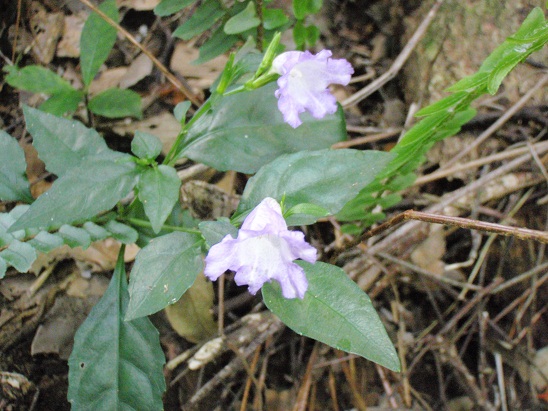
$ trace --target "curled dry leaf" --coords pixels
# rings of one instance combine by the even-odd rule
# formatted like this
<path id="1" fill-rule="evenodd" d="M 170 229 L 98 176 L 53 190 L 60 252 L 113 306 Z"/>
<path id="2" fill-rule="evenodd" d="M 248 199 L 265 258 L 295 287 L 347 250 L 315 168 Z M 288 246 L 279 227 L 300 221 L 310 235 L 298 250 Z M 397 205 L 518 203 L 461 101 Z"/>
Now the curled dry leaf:
<path id="1" fill-rule="evenodd" d="M 31 7 L 32 16 L 30 22 L 34 37 L 34 42 L 32 48 L 32 52 L 35 58 L 40 62 L 46 65 L 52 61 L 57 47 L 57 43 L 63 32 L 64 26 L 64 18 L 62 13 L 47 13 L 45 7 L 38 2 L 32 2 Z"/>

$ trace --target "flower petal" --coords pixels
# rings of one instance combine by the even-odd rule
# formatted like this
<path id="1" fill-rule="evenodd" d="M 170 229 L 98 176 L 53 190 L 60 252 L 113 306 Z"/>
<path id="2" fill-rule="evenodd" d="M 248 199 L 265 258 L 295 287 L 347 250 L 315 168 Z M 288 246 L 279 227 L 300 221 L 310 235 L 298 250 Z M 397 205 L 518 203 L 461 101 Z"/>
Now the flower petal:
<path id="1" fill-rule="evenodd" d="M 287 231 L 287 225 L 282 215 L 280 206 L 277 201 L 272 198 L 268 197 L 261 201 L 255 208 L 246 218 L 241 226 L 241 230 L 248 231 L 250 230 L 255 231 L 259 231 L 265 234 L 270 233 L 277 234 L 281 231 Z"/>
<path id="2" fill-rule="evenodd" d="M 297 298 L 295 297 L 303 298 L 308 287 L 308 282 L 303 269 L 295 263 L 291 263 L 284 266 L 285 270 L 280 270 L 274 278 L 281 284 L 282 294 L 285 298 Z"/>
<path id="3" fill-rule="evenodd" d="M 212 246 L 209 251 L 205 259 L 205 264 L 204 275 L 213 281 L 217 280 L 224 272 L 230 269 L 234 270 L 238 267 L 237 252 L 238 240 L 234 239 L 229 234 L 222 239 L 222 241 Z"/>
<path id="4" fill-rule="evenodd" d="M 283 115 L 285 121 L 294 128 L 298 127 L 302 122 L 299 116 L 303 111 L 308 111 L 316 118 L 322 118 L 327 114 L 334 114 L 337 109 L 336 100 L 331 94 L 328 88 L 329 84 L 348 84 L 354 71 L 350 63 L 343 59 L 332 59 L 330 50 L 323 50 L 314 55 L 307 51 L 303 52 L 296 51 L 283 53 L 274 59 L 272 69 L 281 75 L 277 82 L 279 87 L 274 94 L 278 99 L 278 107 Z"/>

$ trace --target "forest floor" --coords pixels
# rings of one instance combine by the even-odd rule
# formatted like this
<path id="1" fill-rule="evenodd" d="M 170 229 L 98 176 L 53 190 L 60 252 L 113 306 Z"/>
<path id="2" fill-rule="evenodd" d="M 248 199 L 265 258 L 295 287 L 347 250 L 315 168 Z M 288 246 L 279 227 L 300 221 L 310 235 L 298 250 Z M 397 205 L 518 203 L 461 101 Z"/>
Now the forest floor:
<path id="1" fill-rule="evenodd" d="M 176 333 L 177 315 L 161 312 L 153 316 L 167 360 L 165 410 L 244 410 L 470 410 L 475 409 L 548 410 L 548 263 L 545 244 L 512 236 L 504 237 L 465 227 L 406 220 L 356 246 L 333 219 L 309 228 L 315 242 L 371 297 L 402 359 L 403 373 L 394 373 L 366 360 L 301 337 L 271 317 L 258 296 L 253 297 L 242 288 L 227 285 L 224 296 L 225 335 L 241 338 L 246 367 L 231 348 L 196 372 L 180 356 L 202 346 Z M 441 97 L 445 88 L 477 69 L 488 54 L 517 28 L 538 1 L 505 1 L 506 7 L 489 0 L 445 1 L 404 63 L 398 58 L 433 6 L 434 1 L 366 0 L 325 0 L 323 10 L 314 20 L 322 33 L 317 49 L 330 48 L 336 57 L 349 59 L 356 71 L 351 85 L 334 90 L 339 101 L 344 102 L 349 140 L 337 146 L 388 151 L 413 121 L 412 112 Z M 545 231 L 548 227 L 547 152 L 548 110 L 546 53 L 535 55 L 506 79 L 498 95 L 481 98 L 476 105 L 479 114 L 457 134 L 432 147 L 414 185 L 402 193 L 403 201 L 385 212 L 390 217 L 410 209 Z M 67 410 L 68 360 L 75 331 L 105 290 L 115 262 L 118 244 L 106 240 L 84 251 L 65 249 L 40 259 L 26 275 L 10 272 L 0 283 L 0 410 Z M 79 0 L 0 1 L 0 49 L 4 64 L 38 64 L 48 67 L 76 85 L 81 84 L 78 62 L 78 38 L 89 9 Z M 148 131 L 169 145 L 181 126 L 172 114 L 174 106 L 186 98 L 124 35 L 119 34 L 115 48 L 92 85 L 94 93 L 116 84 L 139 92 L 144 104 L 144 119 L 118 121 L 96 118 L 95 125 L 111 147 L 128 152 L 134 130 Z M 188 63 L 197 57 L 196 42 L 179 40 L 170 35 L 188 14 L 159 19 L 152 10 L 157 0 L 121 0 L 121 25 L 193 91 L 197 99 L 204 102 L 209 87 L 225 66 L 226 55 L 198 66 Z M 34 197 L 50 188 L 52 180 L 33 150 L 22 117 L 22 104 L 38 106 L 43 96 L 17 90 L 5 83 L 0 75 L 0 127 L 19 139 L 26 153 Z M 234 174 L 223 176 L 208 170 L 190 178 L 214 182 L 229 195 L 237 195 L 246 176 Z M 366 98 L 357 98 L 361 90 L 388 71 L 391 80 L 374 88 Z M 258 325 L 274 324 L 267 333 Z M 213 312 L 219 314 L 218 295 Z M 190 206 L 184 197 L 180 207 Z M 289 8 L 290 1 L 278 1 Z"/>

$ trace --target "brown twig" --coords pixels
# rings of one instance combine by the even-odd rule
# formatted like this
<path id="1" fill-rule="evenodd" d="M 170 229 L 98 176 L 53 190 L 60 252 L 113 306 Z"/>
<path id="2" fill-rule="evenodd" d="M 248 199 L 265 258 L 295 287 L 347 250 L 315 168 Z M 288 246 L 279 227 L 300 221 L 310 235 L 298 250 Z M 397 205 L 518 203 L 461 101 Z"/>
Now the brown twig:
<path id="1" fill-rule="evenodd" d="M 79 0 L 84 4 L 104 19 L 104 21 L 113 27 L 119 32 L 123 34 L 130 42 L 149 58 L 175 87 L 191 101 L 194 105 L 198 107 L 202 105 L 202 101 L 187 87 L 175 76 L 170 72 L 166 66 L 162 63 L 148 50 L 139 43 L 131 34 L 94 5 L 88 0 Z"/>
<path id="2" fill-rule="evenodd" d="M 408 210 L 397 215 L 386 222 L 365 233 L 361 239 L 367 239 L 395 225 L 407 220 L 416 220 L 430 223 L 457 226 L 461 228 L 471 229 L 494 233 L 506 236 L 513 236 L 524 241 L 530 239 L 546 243 L 548 243 L 548 232 L 509 226 L 464 218 L 451 216 L 446 216 L 412 210 Z"/>

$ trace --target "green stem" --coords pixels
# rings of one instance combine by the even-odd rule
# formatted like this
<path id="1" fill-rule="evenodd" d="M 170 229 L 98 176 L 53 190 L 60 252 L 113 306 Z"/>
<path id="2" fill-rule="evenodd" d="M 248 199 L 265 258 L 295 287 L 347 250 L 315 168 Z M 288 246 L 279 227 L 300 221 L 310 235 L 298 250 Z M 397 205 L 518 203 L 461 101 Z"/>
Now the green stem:
<path id="1" fill-rule="evenodd" d="M 177 226 L 167 225 L 163 225 L 162 228 L 167 230 L 185 232 L 195 234 L 202 234 L 198 229 L 194 229 Z M 152 224 L 148 221 L 136 218 L 129 218 L 125 220 L 135 226 L 146 228 L 152 228 Z"/>

